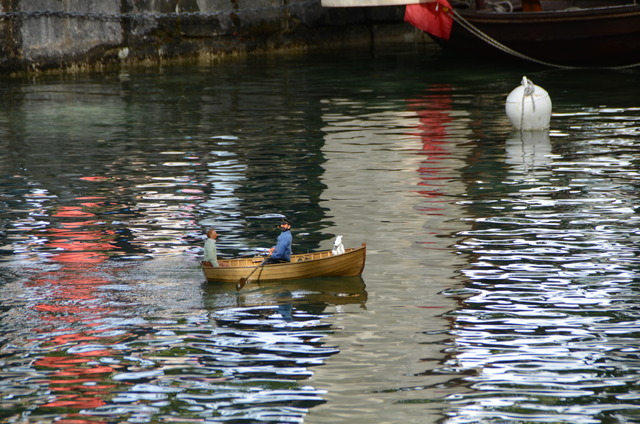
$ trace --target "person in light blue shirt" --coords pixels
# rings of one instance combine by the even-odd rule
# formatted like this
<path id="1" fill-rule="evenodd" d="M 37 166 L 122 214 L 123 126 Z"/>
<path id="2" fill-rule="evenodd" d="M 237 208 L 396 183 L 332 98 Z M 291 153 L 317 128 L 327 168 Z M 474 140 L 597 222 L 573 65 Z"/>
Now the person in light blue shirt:
<path id="1" fill-rule="evenodd" d="M 218 235 L 214 228 L 207 231 L 207 238 L 204 244 L 204 254 L 203 261 L 211 263 L 211 265 L 215 267 L 219 266 L 218 264 L 217 257 L 216 240 Z"/>
<path id="2" fill-rule="evenodd" d="M 292 235 L 291 232 L 291 222 L 285 219 L 284 218 L 279 226 L 281 230 L 281 234 L 279 235 L 275 246 L 269 249 L 270 256 L 265 260 L 265 264 L 269 264 L 290 262 L 291 258 Z"/>

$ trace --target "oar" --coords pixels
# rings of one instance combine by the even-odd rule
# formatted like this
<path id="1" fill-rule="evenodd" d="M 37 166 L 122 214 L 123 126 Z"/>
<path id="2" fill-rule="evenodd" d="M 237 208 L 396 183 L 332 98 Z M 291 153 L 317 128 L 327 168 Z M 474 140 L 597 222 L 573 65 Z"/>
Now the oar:
<path id="1" fill-rule="evenodd" d="M 256 266 L 246 278 L 240 278 L 240 279 L 236 285 L 236 287 L 237 291 L 241 290 L 246 284 L 249 279 L 257 269 L 261 267 L 266 261 L 269 257 L 268 255 L 258 266 Z"/>

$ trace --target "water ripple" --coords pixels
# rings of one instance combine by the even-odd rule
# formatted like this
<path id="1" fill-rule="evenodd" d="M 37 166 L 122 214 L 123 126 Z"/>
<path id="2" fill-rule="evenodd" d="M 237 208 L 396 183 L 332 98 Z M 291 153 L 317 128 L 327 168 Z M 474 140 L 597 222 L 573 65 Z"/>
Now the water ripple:
<path id="1" fill-rule="evenodd" d="M 576 154 L 568 146 L 559 148 L 543 138 L 538 145 L 551 144 L 542 151 L 546 156 L 523 156 L 524 163 L 512 160 L 505 181 L 484 179 L 481 183 L 482 191 L 458 203 L 471 210 L 472 229 L 459 233 L 458 251 L 470 258 L 470 265 L 462 271 L 469 280 L 467 290 L 449 293 L 461 297 L 462 307 L 448 314 L 454 321 L 448 359 L 442 372 L 466 374 L 469 392 L 449 395 L 451 406 L 448 423 L 501 422 L 631 422 L 640 412 L 636 402 L 640 380 L 640 356 L 638 314 L 637 248 L 639 220 L 636 215 L 635 198 L 632 187 L 616 179 L 621 176 L 630 184 L 637 183 L 637 174 L 633 167 L 638 155 L 614 155 L 614 150 L 635 144 L 627 143 L 603 145 L 601 134 L 581 144 Z M 526 151 L 532 141 L 522 139 L 522 151 Z M 547 172 L 538 172 L 542 163 Z"/>
<path id="2" fill-rule="evenodd" d="M 325 392 L 300 383 L 313 375 L 311 368 L 322 364 L 339 350 L 324 345 L 323 339 L 331 328 L 322 322 L 322 317 L 297 308 L 274 306 L 239 307 L 212 312 L 211 320 L 216 323 L 213 327 L 200 319 L 189 325 L 179 324 L 186 316 L 143 321 L 104 333 L 92 330 L 82 333 L 66 332 L 63 345 L 48 343 L 23 351 L 29 359 L 17 360 L 20 355 L 5 349 L 5 359 L 2 364 L 2 385 L 11 389 L 12 396 L 3 397 L 3 407 L 16 409 L 24 402 L 39 406 L 32 413 L 33 418 L 64 407 L 79 408 L 85 417 L 128 417 L 132 421 L 143 421 L 179 412 L 184 419 L 247 420 L 276 420 L 280 422 L 301 422 L 308 408 L 325 402 L 322 396 Z M 53 387 L 54 392 L 48 395 L 44 387 Z"/>

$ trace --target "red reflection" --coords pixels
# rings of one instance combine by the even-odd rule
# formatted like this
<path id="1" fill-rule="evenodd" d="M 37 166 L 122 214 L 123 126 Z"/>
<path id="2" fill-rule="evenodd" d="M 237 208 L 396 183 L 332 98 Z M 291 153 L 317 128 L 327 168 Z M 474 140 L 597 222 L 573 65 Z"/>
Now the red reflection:
<path id="1" fill-rule="evenodd" d="M 96 176 L 92 176 L 90 177 L 82 177 L 79 179 L 86 181 L 104 181 L 109 179 L 106 177 Z"/>
<path id="2" fill-rule="evenodd" d="M 42 408 L 64 408 L 68 410 L 86 410 L 105 405 L 115 387 L 109 377 L 115 371 L 114 366 L 106 365 L 99 359 L 114 355 L 108 346 L 121 340 L 128 335 L 120 335 L 117 341 L 100 333 L 107 331 L 96 328 L 103 318 L 112 313 L 112 309 L 105 305 L 100 295 L 100 287 L 110 282 L 98 274 L 99 267 L 108 257 L 107 252 L 114 249 L 107 238 L 113 234 L 95 229 L 97 222 L 92 209 L 98 205 L 94 203 L 84 203 L 79 206 L 64 206 L 57 209 L 51 216 L 56 219 L 56 227 L 49 229 L 43 237 L 48 238 L 47 251 L 55 252 L 49 260 L 61 265 L 57 270 L 41 274 L 38 279 L 27 284 L 49 291 L 45 302 L 36 305 L 35 310 L 39 312 L 40 323 L 50 323 L 50 327 L 34 330 L 43 336 L 55 331 L 46 341 L 38 339 L 51 354 L 37 359 L 35 366 L 46 370 L 44 383 L 48 385 L 52 397 Z M 87 420 L 86 416 L 68 412 L 55 422 L 70 424 L 90 423 L 95 424 L 103 421 Z"/>
<path id="3" fill-rule="evenodd" d="M 61 207 L 58 212 L 52 215 L 56 217 L 81 217 L 96 216 L 92 213 L 84 212 L 78 207 Z"/>
<path id="4" fill-rule="evenodd" d="M 70 418 L 66 419 L 62 419 L 56 420 L 56 424 L 105 424 L 108 422 L 106 421 L 99 421 L 83 419 L 77 419 Z M 75 416 L 80 414 L 70 414 L 68 416 L 70 417 Z"/>
<path id="5" fill-rule="evenodd" d="M 428 94 L 422 97 L 407 100 L 409 110 L 415 112 L 420 121 L 418 132 L 414 134 L 419 136 L 422 142 L 422 151 L 426 156 L 418 170 L 420 177 L 419 185 L 423 188 L 417 192 L 422 195 L 430 198 L 442 196 L 446 185 L 446 176 L 441 175 L 443 171 L 449 171 L 449 166 L 443 162 L 449 158 L 451 153 L 447 146 L 450 138 L 449 125 L 454 121 L 451 116 L 452 106 L 452 85 L 440 85 L 428 88 Z M 430 205 L 418 209 L 424 212 L 434 212 L 443 211 L 439 206 L 433 206 L 430 201 Z"/>
<path id="6" fill-rule="evenodd" d="M 57 397 L 59 400 L 42 405 L 44 407 L 62 407 L 87 408 L 93 408 L 106 405 L 106 403 L 101 400 L 97 398 L 87 397 L 81 397 L 77 395 L 62 395 Z"/>

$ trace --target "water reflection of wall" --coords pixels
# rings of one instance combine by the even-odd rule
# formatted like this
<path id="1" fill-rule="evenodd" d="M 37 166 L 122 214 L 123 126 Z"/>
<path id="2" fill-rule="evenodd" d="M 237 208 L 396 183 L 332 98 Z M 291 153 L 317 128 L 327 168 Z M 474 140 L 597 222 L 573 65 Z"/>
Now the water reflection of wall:
<path id="1" fill-rule="evenodd" d="M 259 410 L 285 409 L 308 401 L 308 407 L 324 402 L 322 389 L 311 390 L 306 381 L 323 359 L 340 351 L 323 345 L 311 330 L 333 331 L 323 317 L 338 308 L 363 310 L 368 298 L 361 279 L 354 291 L 334 288 L 323 298 L 305 288 L 292 292 L 294 298 L 288 304 L 279 296 L 275 302 L 224 313 L 229 304 L 208 304 L 224 325 L 237 322 L 237 334 L 196 317 L 203 295 L 194 265 L 183 260 L 196 255 L 202 242 L 195 237 L 203 225 L 217 225 L 221 231 L 220 253 L 227 255 L 274 243 L 276 220 L 265 217 L 279 212 L 294 217 L 297 250 L 312 250 L 331 237 L 320 230 L 334 223 L 319 202 L 325 186 L 320 177 L 323 173 L 321 103 L 309 101 L 306 83 L 285 72 L 275 75 L 252 65 L 240 83 L 223 72 L 162 73 L 158 75 L 112 75 L 94 86 L 90 77 L 70 81 L 44 80 L 20 88 L 10 108 L 0 111 L 0 119 L 5 121 L 0 142 L 12 155 L 0 159 L 1 172 L 11 176 L 0 183 L 10 207 L 0 213 L 12 232 L 1 234 L 8 264 L 23 268 L 24 278 L 11 285 L 19 298 L 27 292 L 28 302 L 14 315 L 27 311 L 34 324 L 15 326 L 3 318 L 1 325 L 15 342 L 7 361 L 16 363 L 26 354 L 32 360 L 21 374 L 1 374 L 8 385 L 16 385 L 26 374 L 34 390 L 8 403 L 21 411 L 30 410 L 35 418 L 63 409 L 71 421 L 80 410 L 93 419 L 130 414 L 153 415 L 163 408 L 191 417 L 194 402 L 213 414 L 210 402 L 190 393 L 207 384 L 212 398 L 233 385 L 237 386 L 218 409 L 246 405 L 243 411 L 231 411 L 242 419 Z M 255 331 L 257 342 L 265 344 L 255 363 L 243 368 L 257 349 L 253 339 L 245 341 L 246 331 Z M 282 360 L 274 360 L 273 344 L 288 344 Z M 294 341 L 284 329 L 299 325 L 300 339 Z M 232 298 L 250 302 L 254 290 Z M 294 367 L 290 364 L 297 349 L 302 352 Z M 287 385 L 286 394 L 268 386 Z M 261 394 L 248 397 L 247 386 Z M 40 387 L 52 387 L 46 395 Z M 265 331 L 264 322 L 274 327 Z M 174 401 L 178 394 L 185 402 Z M 166 385 L 172 389 L 158 393 Z"/>
<path id="2" fill-rule="evenodd" d="M 440 317 L 443 312 L 456 306 L 439 293 L 455 285 L 460 277 L 456 272 L 462 265 L 452 246 L 452 234 L 467 228 L 458 202 L 463 199 L 464 187 L 460 182 L 459 171 L 464 165 L 469 148 L 466 142 L 469 132 L 466 112 L 456 104 L 456 96 L 451 87 L 433 86 L 402 101 L 375 97 L 326 99 L 323 103 L 325 143 L 322 149 L 326 161 L 322 180 L 326 185 L 320 204 L 335 223 L 329 230 L 334 234 L 343 234 L 347 245 L 367 241 L 368 253 L 364 276 L 370 294 L 366 313 L 339 319 L 349 330 L 346 335 L 336 334 L 335 338 L 341 347 L 341 361 L 331 363 L 319 370 L 313 380 L 322 387 L 329 387 L 331 415 L 338 417 L 354 410 L 368 411 L 373 401 L 377 413 L 375 420 L 390 422 L 402 421 L 407 411 L 401 404 L 420 397 L 424 392 L 416 387 L 439 384 L 444 379 L 432 374 L 425 378 L 425 374 L 437 366 L 437 358 L 442 356 L 436 347 L 449 324 Z"/>
<path id="3" fill-rule="evenodd" d="M 449 196 L 461 194 L 464 186 L 457 184 L 456 170 L 462 166 L 464 154 L 456 144 L 468 131 L 464 125 L 464 112 L 454 110 L 451 88 L 433 86 L 422 95 L 406 100 L 406 110 L 399 110 L 392 105 L 387 105 L 388 110 L 380 111 L 384 106 L 373 107 L 369 104 L 337 99 L 324 101 L 325 143 L 322 150 L 327 161 L 323 165 L 325 170 L 322 179 L 326 186 L 321 204 L 336 224 L 332 231 L 345 235 L 345 239 L 355 244 L 361 239 L 369 242 L 374 254 L 381 254 L 393 259 L 386 266 L 402 266 L 403 258 L 396 255 L 399 247 L 420 247 L 429 250 L 429 262 L 446 249 L 447 242 L 437 238 L 457 226 L 454 217 L 459 215 L 455 199 Z M 450 262 L 453 258 L 447 252 L 434 261 Z M 417 233 L 415 228 L 425 228 Z M 418 255 L 425 254 L 417 250 Z"/>
<path id="4" fill-rule="evenodd" d="M 429 253 L 429 262 L 445 265 L 448 272 L 454 274 L 459 265 L 459 261 L 451 252 L 451 244 L 445 240 L 466 225 L 459 222 L 462 216 L 459 201 L 464 196 L 464 187 L 459 180 L 459 171 L 467 159 L 467 146 L 461 148 L 460 144 L 466 142 L 470 134 L 469 126 L 471 118 L 466 110 L 462 109 L 454 102 L 458 100 L 450 84 L 438 84 L 430 87 L 425 93 L 407 100 L 407 108 L 416 114 L 420 123 L 413 134 L 419 137 L 422 145 L 420 153 L 422 159 L 418 171 L 420 180 L 418 193 L 423 197 L 417 207 L 426 221 L 423 225 L 428 236 L 420 243 Z"/>
<path id="5" fill-rule="evenodd" d="M 154 350 L 147 347 L 142 354 L 127 342 L 165 335 L 164 322 L 152 331 L 145 326 L 149 316 L 165 316 L 184 306 L 189 320 L 202 299 L 199 287 L 201 272 L 195 276 L 184 260 L 192 249 L 195 257 L 202 242 L 194 237 L 208 220 L 222 227 L 221 254 L 233 254 L 254 245 L 269 245 L 276 238 L 275 220 L 249 219 L 269 212 L 293 215 L 300 236 L 296 239 L 299 250 L 310 250 L 318 246 L 324 211 L 316 205 L 323 186 L 319 181 L 322 138 L 312 137 L 318 116 L 313 103 L 300 99 L 285 75 L 266 75 L 256 65 L 241 84 L 227 82 L 223 74 L 175 74 L 98 77 L 99 83 L 86 76 L 68 80 L 48 79 L 10 86 L 5 94 L 6 106 L 0 113 L 0 145 L 6 153 L 0 157 L 0 214 L 3 275 L 9 275 L 8 266 L 17 271 L 2 283 L 3 291 L 10 287 L 13 298 L 2 303 L 11 311 L 1 316 L 2 341 L 12 345 L 4 351 L 6 364 L 24 364 L 24 373 L 0 372 L 4 382 L 17 388 L 22 378 L 32 382 L 31 388 L 4 405 L 40 416 L 64 407 L 69 412 L 106 407 L 105 415 L 118 415 L 118 407 L 129 402 L 113 392 L 150 376 L 136 374 L 137 367 L 156 363 L 139 358 Z M 116 407 L 107 407 L 116 397 Z M 17 317 L 30 316 L 27 323 Z M 245 396 L 239 388 L 236 397 Z"/>
<path id="6" fill-rule="evenodd" d="M 323 159 L 319 149 L 323 139 L 314 135 L 319 124 L 318 104 L 306 100 L 304 87 L 286 74 L 264 73 L 260 64 L 229 63 L 236 71 L 212 73 L 191 70 L 188 79 L 178 70 L 164 73 L 155 80 L 142 74 L 113 76 L 96 84 L 91 78 L 65 81 L 44 80 L 32 85 L 13 85 L 4 97 L 8 106 L 0 114 L 0 121 L 5 122 L 0 143 L 6 153 L 0 160 L 2 171 L 11 178 L 2 182 L 3 189 L 12 192 L 2 218 L 13 226 L 10 246 L 4 243 L 7 253 L 21 253 L 23 259 L 34 258 L 48 248 L 36 239 L 38 230 L 57 225 L 49 209 L 69 207 L 96 214 L 97 220 L 90 227 L 112 233 L 98 242 L 112 242 L 116 231 L 116 249 L 110 249 L 110 257 L 140 259 L 186 252 L 197 253 L 202 241 L 196 237 L 205 226 L 216 225 L 221 229 L 220 251 L 230 255 L 273 243 L 277 233 L 274 229 L 275 220 L 255 218 L 278 214 L 287 215 L 296 222 L 297 246 L 301 251 L 315 250 L 324 236 L 318 231 L 323 225 L 323 211 L 317 204 L 323 186 L 319 181 Z M 243 72 L 242 85 L 234 79 L 238 72 Z M 26 189 L 33 193 L 26 198 L 20 194 Z"/>
<path id="7" fill-rule="evenodd" d="M 337 234 L 344 234 L 345 243 L 351 246 L 358 245 L 361 240 L 371 243 L 370 247 L 374 249 L 382 248 L 386 254 L 392 253 L 385 249 L 383 241 L 391 228 L 408 228 L 407 224 L 418 217 L 405 214 L 415 205 L 415 188 L 419 183 L 415 171 L 419 158 L 414 153 L 420 149 L 419 141 L 414 137 L 405 135 L 406 129 L 416 125 L 415 116 L 410 113 L 394 111 L 368 111 L 366 104 L 354 104 L 350 101 L 331 100 L 325 102 L 325 140 L 322 152 L 327 161 L 323 164 L 324 172 L 322 179 L 326 186 L 320 206 L 327 210 L 328 217 L 336 223 L 332 229 Z"/>

